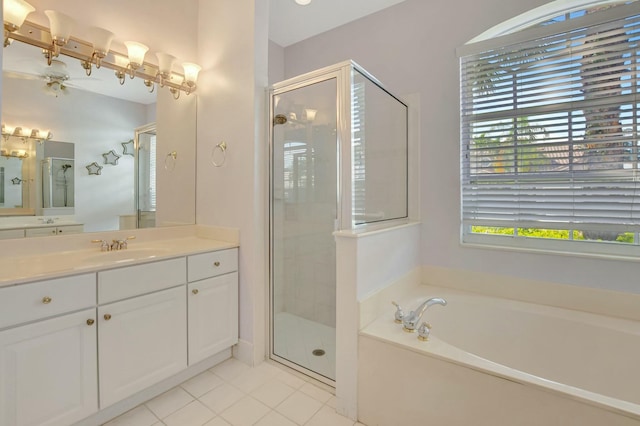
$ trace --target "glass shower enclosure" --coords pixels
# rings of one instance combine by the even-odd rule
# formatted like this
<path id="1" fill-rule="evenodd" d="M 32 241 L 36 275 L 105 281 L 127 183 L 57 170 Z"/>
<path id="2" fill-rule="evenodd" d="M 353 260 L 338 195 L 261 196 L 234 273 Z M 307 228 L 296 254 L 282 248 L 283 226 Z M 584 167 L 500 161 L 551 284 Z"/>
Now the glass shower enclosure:
<path id="1" fill-rule="evenodd" d="M 335 381 L 336 347 L 336 297 L 340 296 L 336 288 L 336 249 L 333 233 L 342 230 L 355 230 L 385 226 L 408 220 L 408 106 L 383 88 L 382 84 L 351 60 L 276 84 L 270 91 L 270 273 L 271 327 L 270 340 L 271 358 L 331 385 Z"/>

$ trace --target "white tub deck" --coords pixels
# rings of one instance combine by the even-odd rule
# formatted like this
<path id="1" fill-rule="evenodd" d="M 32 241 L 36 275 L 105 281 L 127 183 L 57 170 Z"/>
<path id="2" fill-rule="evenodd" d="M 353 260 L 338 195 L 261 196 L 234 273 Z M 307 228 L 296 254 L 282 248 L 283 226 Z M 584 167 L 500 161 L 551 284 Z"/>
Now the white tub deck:
<path id="1" fill-rule="evenodd" d="M 408 352 L 425 356 L 424 365 L 411 355 L 412 361 L 397 358 L 392 361 L 397 375 L 403 376 L 405 368 L 416 377 L 425 373 L 425 382 L 436 382 L 435 377 L 447 368 L 459 366 L 447 374 L 453 374 L 452 383 L 466 375 L 473 375 L 461 397 L 468 391 L 477 395 L 476 400 L 493 399 L 490 390 L 493 385 L 485 383 L 481 388 L 474 389 L 475 374 L 481 373 L 490 378 L 526 386 L 528 392 L 544 393 L 549 397 L 581 404 L 580 410 L 590 420 L 599 419 L 591 409 L 620 417 L 622 423 L 607 418 L 603 424 L 640 424 L 640 322 L 478 295 L 436 287 L 420 286 L 401 301 L 406 311 L 414 308 L 422 301 L 430 297 L 444 297 L 448 302 L 447 307 L 433 306 L 427 311 L 423 319 L 431 323 L 433 327 L 429 342 L 420 342 L 414 334 L 403 332 L 400 325 L 393 322 L 393 308 L 390 304 L 388 312 L 364 328 L 360 334 L 360 357 L 362 371 L 366 371 L 371 361 L 377 358 L 376 363 L 387 363 L 380 358 L 388 350 L 401 357 Z M 363 412 L 367 412 L 369 390 L 375 388 L 375 378 L 368 379 L 361 373 L 359 406 Z M 429 392 L 423 388 L 429 384 L 402 383 L 408 389 L 413 389 L 417 394 Z M 524 389 L 511 389 L 508 396 L 496 391 L 495 398 L 507 401 Z M 440 371 L 432 374 L 427 370 L 437 367 Z M 411 407 L 399 408 L 411 411 Z M 463 380 L 458 385 L 465 387 Z M 520 407 L 520 413 L 527 411 Z"/>

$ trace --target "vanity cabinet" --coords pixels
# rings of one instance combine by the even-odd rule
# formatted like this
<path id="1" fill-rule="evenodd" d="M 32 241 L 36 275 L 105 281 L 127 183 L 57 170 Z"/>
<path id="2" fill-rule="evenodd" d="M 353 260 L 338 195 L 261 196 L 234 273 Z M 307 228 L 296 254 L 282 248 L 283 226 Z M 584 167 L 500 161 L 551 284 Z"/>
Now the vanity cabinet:
<path id="1" fill-rule="evenodd" d="M 186 278 L 186 258 L 168 260 L 98 272 L 99 364 L 100 386 L 100 406 L 104 408 L 187 368 L 187 316 L 185 290 Z"/>
<path id="2" fill-rule="evenodd" d="M 183 286 L 102 306 L 98 307 L 99 329 L 99 346 L 100 407 L 106 407 L 179 372 L 187 367 L 186 303 Z"/>
<path id="3" fill-rule="evenodd" d="M 188 275 L 189 279 L 188 288 L 188 320 L 189 364 L 192 365 L 237 343 L 238 339 L 238 298 L 237 249 L 230 249 L 221 251 L 196 255 L 188 257 Z"/>
<path id="4" fill-rule="evenodd" d="M 49 236 L 56 235 L 77 234 L 83 232 L 83 225 L 66 225 L 62 226 L 42 227 L 26 228 L 24 231 L 24 237 L 32 237 Z"/>
<path id="5" fill-rule="evenodd" d="M 237 248 L 101 270 L 96 272 L 4 287 L 0 287 L 0 426 L 67 426 L 93 415 L 100 417 L 99 410 L 112 406 L 185 370 L 190 366 L 227 350 L 238 341 L 238 293 Z"/>
<path id="6" fill-rule="evenodd" d="M 97 411 L 97 343 L 95 274 L 84 274 L 0 289 L 0 366 L 0 426 L 68 425 Z"/>

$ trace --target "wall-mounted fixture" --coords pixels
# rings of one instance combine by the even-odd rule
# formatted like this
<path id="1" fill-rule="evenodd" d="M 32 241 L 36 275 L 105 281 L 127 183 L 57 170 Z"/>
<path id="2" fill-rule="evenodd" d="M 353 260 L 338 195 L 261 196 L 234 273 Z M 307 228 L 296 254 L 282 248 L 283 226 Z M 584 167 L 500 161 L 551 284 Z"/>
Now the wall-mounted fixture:
<path id="1" fill-rule="evenodd" d="M 222 167 L 226 161 L 226 154 L 227 146 L 226 142 L 222 141 L 213 147 L 211 154 L 211 163 L 216 167 Z M 215 157 L 216 151 L 220 151 L 222 159 L 216 161 Z"/>
<path id="2" fill-rule="evenodd" d="M 11 127 L 2 124 L 1 131 L 2 136 L 6 142 L 12 137 L 20 138 L 24 144 L 31 140 L 41 143 L 45 140 L 50 140 L 53 136 L 51 132 L 47 130 L 43 131 L 34 128 L 30 130 L 22 127 L 21 126 Z"/>
<path id="3" fill-rule="evenodd" d="M 183 63 L 184 75 L 171 69 L 176 58 L 167 53 L 157 53 L 158 66 L 144 61 L 149 48 L 143 44 L 133 41 L 125 41 L 127 55 L 110 49 L 115 34 L 105 29 L 93 26 L 89 31 L 89 41 L 79 39 L 71 35 L 76 24 L 73 18 L 65 14 L 52 10 L 44 11 L 49 20 L 49 28 L 27 21 L 26 16 L 36 9 L 23 0 L 4 0 L 3 5 L 5 32 L 5 47 L 14 39 L 43 49 L 49 65 L 55 57 L 61 54 L 78 59 L 88 75 L 91 75 L 92 67 L 95 63 L 96 68 L 105 67 L 114 70 L 120 84 L 124 84 L 127 73 L 132 79 L 139 76 L 152 93 L 156 82 L 162 87 L 167 86 L 176 100 L 182 91 L 188 95 L 196 90 L 198 74 L 202 67 L 189 62 Z"/>
<path id="4" fill-rule="evenodd" d="M 302 5 L 303 6 L 307 5 L 311 3 L 311 0 L 295 0 L 295 1 L 298 5 Z"/>
<path id="5" fill-rule="evenodd" d="M 135 156 L 135 145 L 133 140 L 130 140 L 126 142 L 122 142 L 121 144 L 123 147 L 123 155 L 126 155 Z"/>
<path id="6" fill-rule="evenodd" d="M 100 175 L 103 167 L 99 165 L 95 162 L 92 163 L 86 166 L 89 175 Z"/>
<path id="7" fill-rule="evenodd" d="M 118 160 L 120 156 L 116 154 L 114 150 L 110 150 L 109 152 L 101 154 L 104 158 L 104 164 L 116 165 L 118 164 Z"/>
<path id="8" fill-rule="evenodd" d="M 0 155 L 7 158 L 12 157 L 19 158 L 24 159 L 22 158 L 27 158 L 29 155 L 26 150 L 13 150 L 9 151 L 5 149 L 1 149 L 3 150 L 0 150 Z"/>
<path id="9" fill-rule="evenodd" d="M 171 151 L 173 152 L 169 152 L 165 158 L 164 167 L 166 171 L 172 172 L 175 168 L 177 160 L 177 151 Z"/>
<path id="10" fill-rule="evenodd" d="M 19 30 L 29 13 L 33 12 L 35 8 L 23 0 L 4 0 L 3 3 L 4 35 L 4 45 L 6 48 L 10 43 L 8 34 Z"/>

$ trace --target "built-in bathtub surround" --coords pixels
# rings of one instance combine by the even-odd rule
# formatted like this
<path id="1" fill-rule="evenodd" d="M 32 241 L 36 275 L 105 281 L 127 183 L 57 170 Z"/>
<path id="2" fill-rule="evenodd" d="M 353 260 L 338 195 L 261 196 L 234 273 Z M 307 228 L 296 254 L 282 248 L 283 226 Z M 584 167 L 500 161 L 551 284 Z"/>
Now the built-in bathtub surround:
<path id="1" fill-rule="evenodd" d="M 433 325 L 428 342 L 419 341 L 415 333 L 406 333 L 394 320 L 394 307 L 389 304 L 379 317 L 361 330 L 359 340 L 358 404 L 360 420 L 365 423 L 383 425 L 418 424 L 426 418 L 438 425 L 480 425 L 513 424 L 530 425 L 637 425 L 640 421 L 640 399 L 637 389 L 640 373 L 636 360 L 640 347 L 640 322 L 636 321 L 470 293 L 449 288 L 418 285 L 411 288 L 402 284 L 388 288 L 383 295 L 395 297 L 407 312 L 429 297 L 443 297 L 449 302 L 445 308 L 428 310 L 423 319 Z M 397 390 L 387 385 L 391 382 L 403 383 L 403 398 L 397 398 Z"/>

